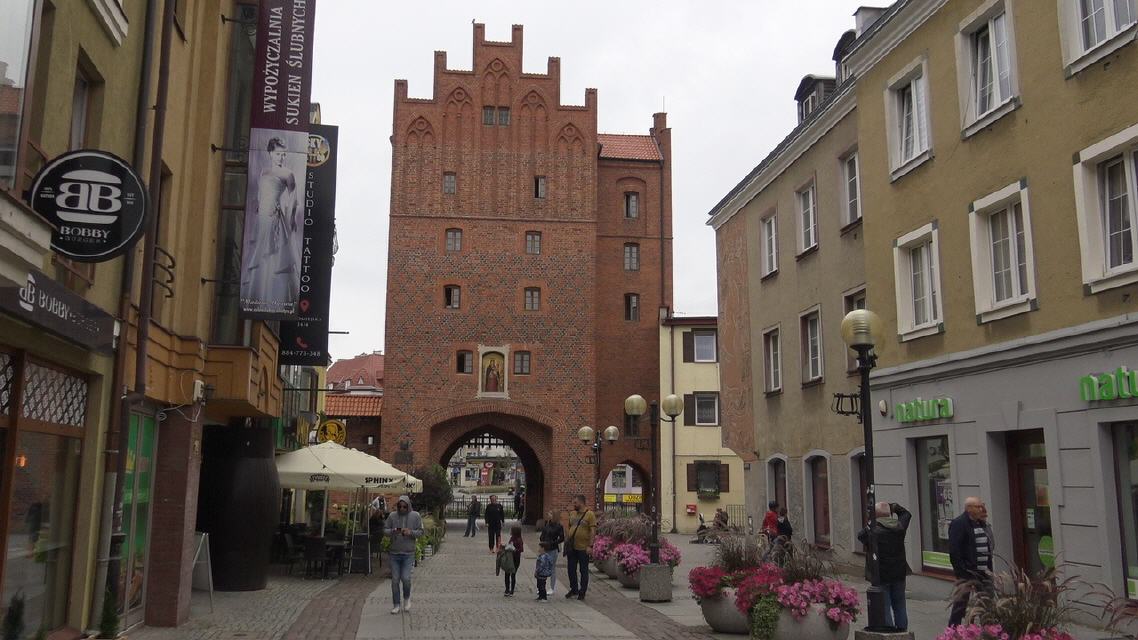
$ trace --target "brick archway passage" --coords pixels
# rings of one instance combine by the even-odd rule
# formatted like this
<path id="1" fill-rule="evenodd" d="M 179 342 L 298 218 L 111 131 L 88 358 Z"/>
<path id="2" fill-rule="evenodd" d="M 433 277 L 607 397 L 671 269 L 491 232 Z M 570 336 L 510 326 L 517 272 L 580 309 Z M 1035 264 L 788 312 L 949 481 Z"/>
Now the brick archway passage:
<path id="1" fill-rule="evenodd" d="M 543 515 L 546 505 L 557 506 L 553 488 L 546 479 L 551 476 L 552 453 L 551 428 L 524 417 L 495 413 L 485 413 L 450 419 L 431 428 L 430 458 L 445 467 L 458 448 L 479 435 L 487 434 L 500 439 L 517 454 L 526 472 L 526 495 L 527 503 L 524 524 L 533 524 Z"/>

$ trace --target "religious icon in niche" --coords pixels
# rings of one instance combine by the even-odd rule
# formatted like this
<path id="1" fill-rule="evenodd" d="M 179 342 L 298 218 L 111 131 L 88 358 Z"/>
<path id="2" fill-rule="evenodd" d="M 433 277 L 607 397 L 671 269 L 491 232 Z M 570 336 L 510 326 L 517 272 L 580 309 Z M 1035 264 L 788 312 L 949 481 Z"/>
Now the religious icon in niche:
<path id="1" fill-rule="evenodd" d="M 482 393 L 505 393 L 506 388 L 505 371 L 504 365 L 505 361 L 503 354 L 496 352 L 487 352 L 482 357 Z"/>

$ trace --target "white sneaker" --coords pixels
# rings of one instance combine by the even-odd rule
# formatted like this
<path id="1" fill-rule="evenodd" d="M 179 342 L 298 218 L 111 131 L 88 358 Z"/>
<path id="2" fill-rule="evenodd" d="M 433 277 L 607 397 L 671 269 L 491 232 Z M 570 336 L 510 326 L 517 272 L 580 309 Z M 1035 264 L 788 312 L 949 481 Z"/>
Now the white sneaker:
<path id="1" fill-rule="evenodd" d="M 411 611 L 411 602 L 410 598 L 406 598 L 403 604 L 403 612 L 407 612 Z"/>
<path id="2" fill-rule="evenodd" d="M 392 609 L 390 613 L 394 615 L 400 613 L 402 609 L 400 605 L 396 604 Z"/>

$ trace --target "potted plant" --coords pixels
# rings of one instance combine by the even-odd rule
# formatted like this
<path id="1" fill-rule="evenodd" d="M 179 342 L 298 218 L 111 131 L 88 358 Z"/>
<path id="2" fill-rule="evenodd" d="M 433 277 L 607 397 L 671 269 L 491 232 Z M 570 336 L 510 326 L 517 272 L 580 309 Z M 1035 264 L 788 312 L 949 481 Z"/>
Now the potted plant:
<path id="1" fill-rule="evenodd" d="M 1074 610 L 1066 597 L 1082 582 L 1072 577 L 1060 579 L 1061 567 L 1050 567 L 1034 574 L 1013 565 L 1008 571 L 994 573 L 991 584 L 982 589 L 972 582 L 960 583 L 953 594 L 954 598 L 962 596 L 964 591 L 973 591 L 965 615 L 965 624 L 951 626 L 938 636 L 939 640 L 1073 640 L 1064 629 L 1071 623 Z"/>
<path id="2" fill-rule="evenodd" d="M 619 568 L 617 579 L 625 588 L 639 588 L 640 578 L 640 568 L 650 562 L 650 550 L 645 542 L 628 542 L 614 546 L 612 554 Z M 660 539 L 660 562 L 667 565 L 672 569 L 679 564 L 681 555 L 679 549 L 666 540 Z"/>

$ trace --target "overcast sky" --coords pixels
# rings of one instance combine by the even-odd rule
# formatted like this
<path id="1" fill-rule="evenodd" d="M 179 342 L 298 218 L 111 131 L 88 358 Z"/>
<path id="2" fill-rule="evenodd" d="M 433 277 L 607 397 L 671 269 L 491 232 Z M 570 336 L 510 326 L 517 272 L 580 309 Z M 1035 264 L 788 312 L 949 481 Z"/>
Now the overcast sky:
<path id="1" fill-rule="evenodd" d="M 333 273 L 331 330 L 351 333 L 331 336 L 331 353 L 335 360 L 383 348 L 393 92 L 394 79 L 408 79 L 410 97 L 431 97 L 433 50 L 446 50 L 450 69 L 471 69 L 473 20 L 486 24 L 487 39 L 509 42 L 512 24 L 524 25 L 524 71 L 544 73 L 548 56 L 561 57 L 562 102 L 583 105 L 585 87 L 598 88 L 599 132 L 647 134 L 653 113 L 665 109 L 673 133 L 674 303 L 676 314 L 713 315 L 717 312 L 714 232 L 706 223 L 708 211 L 790 131 L 796 120 L 793 94 L 801 77 L 809 73 L 833 75 L 832 51 L 841 34 L 854 26 L 852 12 L 862 3 L 854 0 L 751 0 L 740 2 L 607 1 L 541 2 L 536 0 L 396 3 L 365 0 L 322 0 L 317 7 L 313 101 L 321 103 L 324 123 L 340 126 L 337 204 L 339 251 Z"/>

